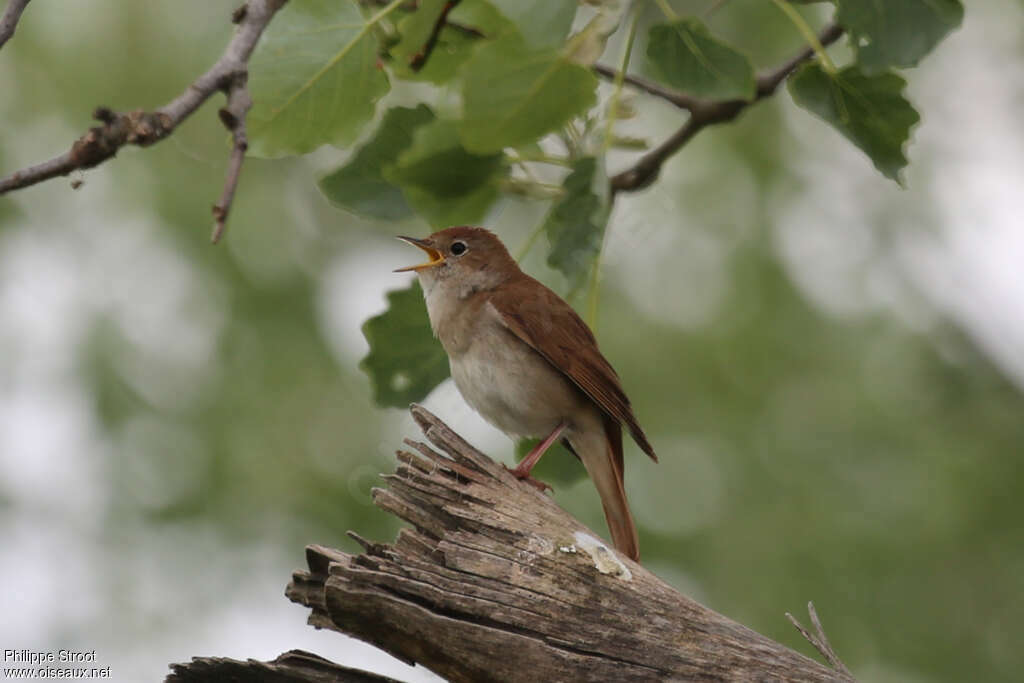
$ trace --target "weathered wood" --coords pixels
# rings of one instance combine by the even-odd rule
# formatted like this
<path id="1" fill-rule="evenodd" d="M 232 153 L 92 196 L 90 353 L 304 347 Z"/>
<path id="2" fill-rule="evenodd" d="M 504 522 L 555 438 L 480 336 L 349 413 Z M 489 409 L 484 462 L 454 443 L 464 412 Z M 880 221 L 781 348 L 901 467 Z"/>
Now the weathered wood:
<path id="1" fill-rule="evenodd" d="M 299 650 L 292 650 L 281 655 L 269 662 L 250 660 L 244 661 L 212 657 L 195 657 L 189 664 L 171 664 L 172 673 L 165 679 L 166 683 L 233 683 L 237 682 L 254 683 L 398 683 L 394 679 L 338 665 L 314 654 Z"/>
<path id="2" fill-rule="evenodd" d="M 400 451 L 397 471 L 387 478 L 387 489 L 374 489 L 375 504 L 411 523 L 393 544 L 376 544 L 354 536 L 365 548 L 359 556 L 313 545 L 307 548 L 308 571 L 295 572 L 287 597 L 311 609 L 310 623 L 319 628 L 331 628 L 374 644 L 406 662 L 420 664 L 453 681 L 623 681 L 628 680 L 851 681 L 849 674 L 828 668 L 694 602 L 612 548 L 540 492 L 518 480 L 466 442 L 421 406 L 411 410 L 432 446 L 407 440 L 412 451 Z"/>

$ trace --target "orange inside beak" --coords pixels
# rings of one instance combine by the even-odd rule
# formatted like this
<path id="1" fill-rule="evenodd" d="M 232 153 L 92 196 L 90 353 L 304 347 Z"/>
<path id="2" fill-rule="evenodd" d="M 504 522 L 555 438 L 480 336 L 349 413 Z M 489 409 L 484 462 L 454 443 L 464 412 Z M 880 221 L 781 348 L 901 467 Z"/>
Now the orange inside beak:
<path id="1" fill-rule="evenodd" d="M 444 263 L 445 259 L 441 252 L 432 246 L 429 240 L 420 239 L 404 236 L 398 236 L 399 239 L 415 246 L 426 252 L 430 260 L 424 263 L 419 264 L 396 269 L 395 272 L 419 271 L 428 268 L 437 266 Z"/>

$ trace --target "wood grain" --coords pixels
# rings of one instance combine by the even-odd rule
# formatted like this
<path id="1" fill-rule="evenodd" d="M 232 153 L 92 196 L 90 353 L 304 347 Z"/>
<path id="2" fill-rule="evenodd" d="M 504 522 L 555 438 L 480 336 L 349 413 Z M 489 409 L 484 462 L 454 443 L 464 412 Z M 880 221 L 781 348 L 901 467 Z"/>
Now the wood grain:
<path id="1" fill-rule="evenodd" d="M 194 657 L 189 664 L 171 664 L 172 673 L 165 679 L 165 683 L 238 683 L 243 681 L 247 683 L 398 683 L 394 679 L 338 665 L 314 654 L 300 650 L 291 650 L 266 663 L 250 659 L 246 661 L 215 657 Z"/>
<path id="2" fill-rule="evenodd" d="M 386 477 L 387 487 L 373 491 L 376 505 L 410 523 L 391 544 L 372 543 L 355 535 L 365 552 L 355 555 L 315 545 L 307 548 L 308 570 L 296 572 L 286 591 L 288 598 L 311 609 L 310 624 L 363 639 L 405 661 L 422 665 L 451 681 L 654 681 L 679 680 L 762 681 L 851 681 L 849 674 L 832 670 L 689 599 L 639 565 L 620 554 L 540 492 L 514 478 L 503 468 L 472 447 L 429 412 L 415 404 L 411 410 L 431 445 L 408 440 L 395 473 Z"/>

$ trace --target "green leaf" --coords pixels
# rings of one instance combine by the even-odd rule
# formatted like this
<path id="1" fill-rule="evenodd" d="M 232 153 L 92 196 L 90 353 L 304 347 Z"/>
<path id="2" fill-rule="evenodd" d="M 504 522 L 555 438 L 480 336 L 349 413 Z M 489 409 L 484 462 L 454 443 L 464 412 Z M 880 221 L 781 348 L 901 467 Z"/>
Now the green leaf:
<path id="1" fill-rule="evenodd" d="M 625 0 L 588 0 L 587 3 L 591 8 L 596 9 L 596 13 L 581 30 L 571 36 L 567 43 L 565 53 L 569 60 L 587 67 L 592 66 L 601 56 L 605 49 L 608 37 L 617 30 L 626 11 L 631 5 Z"/>
<path id="2" fill-rule="evenodd" d="M 414 132 L 418 128 L 434 120 L 434 115 L 427 106 L 421 104 L 415 108 L 396 107 L 387 111 L 376 133 L 347 164 L 319 180 L 319 188 L 333 204 L 361 215 L 384 220 L 397 220 L 408 216 L 412 211 L 400 188 L 384 178 L 382 170 L 396 162 L 401 153 L 412 145 Z"/>
<path id="3" fill-rule="evenodd" d="M 694 18 L 686 18 L 672 23 L 656 25 L 650 29 L 647 50 L 647 57 L 655 72 L 665 84 L 698 97 L 712 99 L 752 99 L 756 92 L 754 69 L 748 58 L 731 46 L 715 38 L 700 21 Z"/>
<path id="4" fill-rule="evenodd" d="M 412 61 L 425 47 L 447 0 L 423 0 L 413 13 L 401 20 L 398 25 L 399 41 L 388 51 L 392 59 L 390 67 L 395 76 L 404 80 L 423 81 L 441 84 L 452 80 L 458 70 L 470 57 L 482 40 L 495 38 L 509 31 L 515 31 L 513 24 L 488 3 L 482 0 L 471 0 L 460 3 L 451 11 L 426 62 L 418 71 L 411 68 Z"/>
<path id="5" fill-rule="evenodd" d="M 403 188 L 406 198 L 417 214 L 435 229 L 441 229 L 455 225 L 472 225 L 481 223 L 500 196 L 498 184 L 486 184 L 460 196 L 447 198 L 443 198 L 415 187 Z"/>
<path id="6" fill-rule="evenodd" d="M 899 172 L 908 163 L 902 148 L 908 139 L 910 128 L 919 122 L 919 115 L 902 94 L 906 82 L 899 76 L 890 72 L 867 76 L 855 66 L 846 67 L 832 77 L 816 63 L 808 63 L 789 79 L 788 87 L 796 103 L 828 122 L 867 154 L 878 170 L 888 177 L 900 183 Z"/>
<path id="7" fill-rule="evenodd" d="M 398 159 L 395 164 L 385 169 L 384 178 L 402 187 L 406 197 L 416 210 L 433 226 L 444 227 L 457 223 L 461 224 L 478 222 L 498 197 L 498 181 L 505 173 L 502 154 L 477 155 L 468 151 L 462 146 L 455 121 L 435 120 L 415 130 L 412 144 Z"/>
<path id="8" fill-rule="evenodd" d="M 448 359 L 441 345 L 433 336 L 419 284 L 415 280 L 409 288 L 391 291 L 387 294 L 388 308 L 385 312 L 366 321 L 361 328 L 371 350 L 359 365 L 369 375 L 376 403 L 381 406 L 405 408 L 411 403 L 422 400 L 434 388 L 450 375 Z"/>
<path id="9" fill-rule="evenodd" d="M 450 79 L 464 60 L 468 58 L 474 39 L 452 28 L 446 23 L 440 31 L 436 43 L 424 65 L 417 71 L 410 66 L 412 62 L 426 47 L 438 19 L 448 0 L 421 0 L 414 12 L 400 21 L 397 27 L 401 37 L 398 43 L 388 51 L 393 60 L 392 69 L 397 77 L 408 80 L 421 80 L 440 83 Z"/>
<path id="10" fill-rule="evenodd" d="M 448 0 L 419 0 L 414 12 L 402 19 L 397 26 L 401 39 L 390 51 L 392 57 L 400 61 L 407 63 L 425 47 L 440 15 L 448 4 Z"/>
<path id="11" fill-rule="evenodd" d="M 570 292 L 576 291 L 585 281 L 594 261 L 599 253 L 610 211 L 610 202 L 606 175 L 594 157 L 586 157 L 575 162 L 569 175 L 565 179 L 562 186 L 567 193 L 553 205 L 545 221 L 544 229 L 551 246 L 547 264 L 564 273 L 569 282 Z"/>
<path id="12" fill-rule="evenodd" d="M 475 154 L 468 151 L 461 144 L 456 123 L 448 120 L 436 120 L 414 132 L 413 145 L 400 156 L 395 166 L 385 174 L 388 178 L 404 186 L 414 186 L 432 193 L 440 197 L 456 197 L 467 193 L 488 182 L 500 172 L 503 162 L 502 154 Z"/>
<path id="13" fill-rule="evenodd" d="M 531 50 L 517 35 L 509 35 L 479 47 L 471 61 L 463 68 L 463 120 L 460 132 L 465 148 L 478 153 L 498 152 L 504 148 L 525 145 L 552 131 L 556 130 L 594 104 L 597 79 L 588 69 L 570 62 L 567 57 L 553 50 Z"/>
<path id="14" fill-rule="evenodd" d="M 490 3 L 516 26 L 528 45 L 532 47 L 557 47 L 562 45 L 572 25 L 578 5 L 577 0 L 490 0 Z"/>
<path id="15" fill-rule="evenodd" d="M 865 72 L 876 72 L 891 67 L 913 67 L 950 32 L 961 24 L 963 17 L 963 7 L 958 0 L 840 0 L 837 19 L 851 34 L 857 53 L 857 62 Z"/>
<path id="16" fill-rule="evenodd" d="M 515 25 L 494 7 L 492 3 L 484 0 L 463 0 L 449 13 L 449 21 L 456 24 L 474 29 L 479 32 L 487 39 L 495 39 L 502 35 L 518 32 Z"/>
<path id="17" fill-rule="evenodd" d="M 307 153 L 325 144 L 345 145 L 353 141 L 373 115 L 376 101 L 390 89 L 387 77 L 377 64 L 376 43 L 370 31 L 371 23 L 364 20 L 356 4 L 350 0 L 291 0 L 280 11 L 263 36 L 250 64 L 250 88 L 254 105 L 247 118 L 251 155 L 272 157 Z"/>

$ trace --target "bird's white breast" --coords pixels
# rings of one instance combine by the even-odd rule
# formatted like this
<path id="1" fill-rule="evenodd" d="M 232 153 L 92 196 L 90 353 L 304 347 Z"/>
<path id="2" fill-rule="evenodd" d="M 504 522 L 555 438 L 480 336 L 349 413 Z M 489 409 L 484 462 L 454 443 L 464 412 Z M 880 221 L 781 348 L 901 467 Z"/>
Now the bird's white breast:
<path id="1" fill-rule="evenodd" d="M 449 353 L 452 376 L 463 398 L 489 422 L 508 434 L 531 437 L 544 437 L 563 420 L 568 421 L 577 410 L 583 397 L 573 384 L 536 351 L 505 328 L 489 303 L 481 309 L 473 333 L 461 351 Z"/>
<path id="2" fill-rule="evenodd" d="M 420 277 L 431 325 L 449 357 L 451 373 L 457 387 L 468 404 L 490 423 L 510 435 L 530 437 L 545 437 L 563 420 L 572 426 L 582 412 L 593 413 L 593 407 L 572 381 L 551 365 L 541 354 L 508 330 L 494 304 L 474 305 L 468 299 L 476 290 L 451 278 L 437 277 L 430 273 L 422 273 Z"/>

